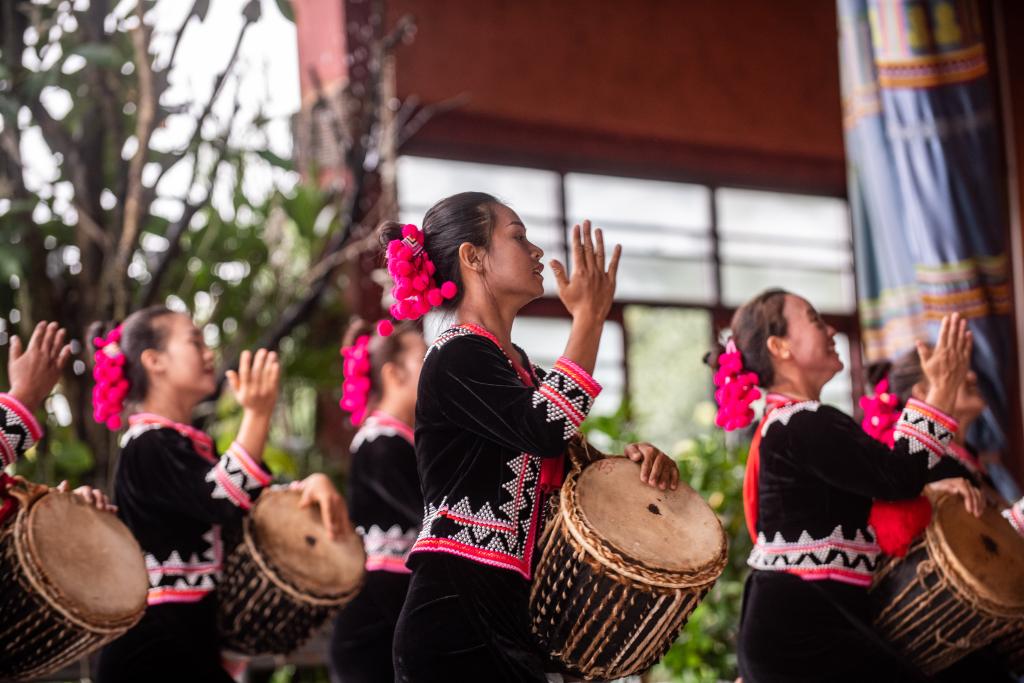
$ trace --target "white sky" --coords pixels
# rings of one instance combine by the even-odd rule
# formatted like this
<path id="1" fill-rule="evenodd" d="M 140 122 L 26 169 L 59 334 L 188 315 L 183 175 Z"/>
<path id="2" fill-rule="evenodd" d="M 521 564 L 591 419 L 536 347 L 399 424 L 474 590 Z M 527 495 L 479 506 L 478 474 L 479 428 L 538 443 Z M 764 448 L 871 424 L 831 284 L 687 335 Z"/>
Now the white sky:
<path id="1" fill-rule="evenodd" d="M 290 116 L 299 108 L 299 98 L 296 32 L 293 24 L 283 17 L 273 0 L 262 0 L 262 18 L 247 31 L 234 69 L 217 102 L 206 133 L 212 135 L 222 129 L 237 97 L 241 108 L 230 138 L 235 146 L 263 146 L 264 140 L 249 125 L 261 107 L 271 122 L 266 131 L 266 145 L 283 158 L 291 158 Z M 171 116 L 153 135 L 151 147 L 160 150 L 174 150 L 183 147 L 192 135 L 193 122 L 210 95 L 216 75 L 225 68 L 243 21 L 242 10 L 248 0 L 210 0 L 210 9 L 203 23 L 193 18 L 185 31 L 162 103 L 169 105 L 189 104 L 189 114 Z M 64 210 L 72 191 L 68 183 L 53 184 L 57 177 L 56 166 L 38 130 L 25 127 L 29 120 L 23 111 L 18 124 L 23 128 L 22 154 L 29 188 L 47 197 L 52 193 L 58 198 L 57 212 L 73 223 L 73 211 Z M 145 19 L 154 27 L 153 51 L 156 68 L 166 67 L 176 31 L 193 5 L 191 0 L 161 0 Z M 182 163 L 162 179 L 153 212 L 173 219 L 181 211 L 178 200 L 186 194 L 190 168 Z M 244 188 L 252 200 L 276 186 L 287 187 L 295 182 L 294 175 L 271 170 L 265 163 L 255 163 L 251 169 Z M 53 88 L 43 92 L 43 103 L 54 116 L 63 117 L 72 104 L 67 92 Z M 223 183 L 214 197 L 219 209 L 230 211 L 229 186 Z M 125 0 L 118 5 L 113 14 L 123 19 L 131 13 L 134 2 Z M 80 58 L 73 56 L 63 63 L 66 74 L 82 67 Z M 48 66 L 64 57 L 52 52 L 37 67 Z M 61 24 L 67 31 L 75 28 L 69 14 Z M 75 9 L 88 6 L 88 0 L 74 0 Z M 35 217 L 40 221 L 48 217 L 41 206 Z M 128 157 L 133 149 L 128 143 L 122 153 Z M 152 183 L 154 168 L 143 177 Z M 6 210 L 0 199 L 0 213 Z"/>

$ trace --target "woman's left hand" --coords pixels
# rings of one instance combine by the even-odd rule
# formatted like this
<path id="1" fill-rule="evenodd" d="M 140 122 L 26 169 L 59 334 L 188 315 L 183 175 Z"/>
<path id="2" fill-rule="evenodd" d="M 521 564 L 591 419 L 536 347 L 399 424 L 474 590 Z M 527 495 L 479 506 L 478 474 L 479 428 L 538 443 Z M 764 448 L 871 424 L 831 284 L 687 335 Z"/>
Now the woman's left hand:
<path id="1" fill-rule="evenodd" d="M 300 489 L 302 493 L 299 504 L 299 508 L 305 508 L 315 504 L 319 506 L 323 523 L 331 539 L 335 540 L 346 535 L 350 527 L 346 503 L 344 499 L 327 476 L 321 473 L 317 473 L 309 476 L 302 481 Z"/>
<path id="2" fill-rule="evenodd" d="M 679 474 L 676 464 L 669 456 L 651 444 L 647 443 L 634 443 L 626 446 L 624 453 L 626 457 L 641 464 L 641 481 L 655 488 L 675 490 L 678 486 Z"/>
<path id="3" fill-rule="evenodd" d="M 88 486 L 82 485 L 70 492 L 84 501 L 102 511 L 113 512 L 117 511 L 117 506 L 112 504 L 105 494 L 101 490 Z M 57 490 L 63 492 L 69 492 L 69 483 L 65 480 L 58 485 Z"/>

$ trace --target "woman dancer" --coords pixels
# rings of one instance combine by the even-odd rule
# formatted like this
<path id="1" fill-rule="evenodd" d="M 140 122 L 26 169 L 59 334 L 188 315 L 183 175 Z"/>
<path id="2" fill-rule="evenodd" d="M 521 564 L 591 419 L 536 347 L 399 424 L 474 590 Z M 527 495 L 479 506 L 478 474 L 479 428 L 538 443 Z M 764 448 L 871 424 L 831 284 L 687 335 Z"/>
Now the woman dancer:
<path id="1" fill-rule="evenodd" d="M 715 381 L 719 387 L 720 423 L 735 428 L 750 420 L 749 402 L 756 396 L 755 384 L 769 389 L 768 406 L 751 448 L 744 490 L 748 522 L 756 541 L 747 563 L 753 568 L 745 588 L 738 650 L 741 676 L 745 682 L 820 680 L 912 680 L 916 676 L 869 628 L 867 592 L 881 553 L 866 523 L 873 498 L 892 500 L 914 497 L 929 481 L 963 476 L 964 470 L 946 454 L 946 446 L 958 429 L 955 420 L 948 415 L 968 368 L 972 336 L 958 316 L 944 319 L 935 349 L 925 354 L 923 368 L 932 385 L 923 402 L 912 398 L 902 413 L 892 450 L 868 436 L 852 418 L 819 402 L 822 386 L 842 368 L 833 341 L 834 332 L 806 300 L 781 290 L 768 290 L 739 308 L 732 321 L 733 338 L 720 359 Z M 961 478 L 949 486 L 962 495 L 970 512 L 981 514 L 981 494 Z"/>
<path id="2" fill-rule="evenodd" d="M 526 227 L 515 212 L 486 193 L 467 192 L 439 201 L 425 214 L 422 232 L 413 226 L 390 225 L 382 232 L 388 244 L 389 269 L 398 279 L 394 316 L 413 319 L 439 304 L 458 321 L 430 346 L 421 373 L 416 411 L 416 454 L 426 513 L 409 561 L 414 574 L 395 634 L 394 655 L 396 681 L 470 680 L 543 682 L 545 663 L 532 642 L 527 605 L 543 497 L 560 485 L 564 470 L 563 454 L 602 387 L 592 378 L 602 327 L 612 302 L 620 250 L 617 246 L 607 264 L 601 230 L 592 233 L 588 222 L 572 231 L 573 270 L 570 276 L 558 260 L 551 263 L 562 301 L 573 318 L 565 353 L 547 373 L 532 365 L 524 352 L 510 341 L 513 322 L 521 307 L 543 294 L 542 251 L 528 240 Z M 649 444 L 631 445 L 626 453 L 642 463 L 642 477 L 653 486 L 675 487 L 679 473 L 670 459 Z"/>
<path id="3" fill-rule="evenodd" d="M 423 508 L 413 444 L 413 424 L 419 376 L 426 348 L 421 332 L 409 324 L 400 325 L 389 337 L 376 337 L 365 323 L 358 319 L 349 327 L 344 348 L 345 388 L 341 406 L 352 413 L 352 422 L 361 426 L 351 445 L 352 459 L 348 490 L 349 515 L 358 532 L 362 535 L 367 555 L 365 584 L 359 593 L 336 617 L 331 643 L 330 664 L 332 680 L 341 683 L 393 683 L 392 648 L 395 626 L 407 593 L 411 572 L 404 564 L 420 529 Z"/>
<path id="4" fill-rule="evenodd" d="M 115 477 L 115 499 L 121 517 L 143 548 L 150 579 L 146 613 L 140 623 L 100 652 L 99 681 L 232 681 L 221 664 L 215 621 L 215 587 L 229 543 L 239 535 L 241 519 L 271 478 L 261 459 L 276 398 L 280 371 L 276 354 L 262 350 L 242 353 L 238 371 L 228 373 L 229 383 L 244 411 L 237 437 L 223 456 L 218 457 L 211 436 L 188 425 L 196 405 L 216 389 L 212 354 L 189 316 L 156 306 L 133 313 L 121 325 L 96 336 L 94 416 L 113 430 L 119 427 L 123 400 L 137 410 L 129 418 Z M 335 534 L 342 530 L 345 516 L 344 503 L 324 475 L 313 475 L 304 482 L 302 505 L 319 504 L 326 527 Z"/>

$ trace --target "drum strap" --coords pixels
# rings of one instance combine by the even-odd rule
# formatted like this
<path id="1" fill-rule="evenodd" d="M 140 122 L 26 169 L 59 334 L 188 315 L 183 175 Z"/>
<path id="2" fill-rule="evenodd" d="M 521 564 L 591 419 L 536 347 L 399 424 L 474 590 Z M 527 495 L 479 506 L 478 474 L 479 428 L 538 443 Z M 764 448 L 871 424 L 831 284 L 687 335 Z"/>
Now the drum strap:
<path id="1" fill-rule="evenodd" d="M 871 626 L 854 614 L 830 595 L 818 581 L 805 581 L 825 600 L 830 604 L 852 625 L 864 636 L 866 640 L 892 660 L 894 664 L 899 666 L 904 677 L 902 680 L 913 681 L 917 683 L 928 683 L 928 679 L 904 657 L 878 634 Z"/>

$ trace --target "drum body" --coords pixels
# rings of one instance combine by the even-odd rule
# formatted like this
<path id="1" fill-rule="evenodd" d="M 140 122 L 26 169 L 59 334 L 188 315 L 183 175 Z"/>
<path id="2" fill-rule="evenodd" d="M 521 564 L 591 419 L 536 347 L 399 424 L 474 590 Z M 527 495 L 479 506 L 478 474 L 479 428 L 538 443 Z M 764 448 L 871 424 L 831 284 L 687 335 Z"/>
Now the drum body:
<path id="1" fill-rule="evenodd" d="M 315 507 L 299 510 L 300 491 L 269 490 L 264 492 L 243 524 L 243 539 L 228 556 L 218 588 L 218 628 L 225 649 L 247 655 L 288 653 L 300 646 L 331 616 L 358 593 L 364 577 L 365 553 L 360 539 L 351 528 L 343 539 L 331 541 Z"/>
<path id="2" fill-rule="evenodd" d="M 997 657 L 1004 662 L 1008 671 L 1019 677 L 1024 676 L 1024 620 L 1020 620 L 1009 634 L 998 638 L 993 642 L 992 647 Z"/>
<path id="3" fill-rule="evenodd" d="M 944 496 L 936 500 L 932 523 L 903 558 L 890 558 L 877 572 L 871 592 L 872 609 L 876 630 L 928 676 L 940 671 L 970 653 L 1019 631 L 1024 613 L 1024 542 L 994 509 L 988 508 L 980 519 L 966 513 L 960 498 Z"/>
<path id="4" fill-rule="evenodd" d="M 668 650 L 688 618 L 725 568 L 727 543 L 719 520 L 697 493 L 681 482 L 677 491 L 661 491 L 640 482 L 639 465 L 625 458 L 607 458 L 571 472 L 561 490 L 558 510 L 544 531 L 543 546 L 530 596 L 532 628 L 540 646 L 563 668 L 585 678 L 617 678 L 647 670 Z"/>
<path id="5" fill-rule="evenodd" d="M 149 584 L 142 551 L 128 528 L 112 513 L 100 511 L 74 495 L 21 481 L 11 490 L 20 502 L 18 513 L 0 528 L 0 641 L 0 679 L 26 679 L 45 675 L 99 648 L 122 635 L 143 616 Z"/>

